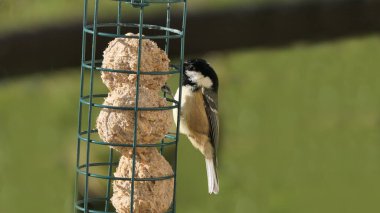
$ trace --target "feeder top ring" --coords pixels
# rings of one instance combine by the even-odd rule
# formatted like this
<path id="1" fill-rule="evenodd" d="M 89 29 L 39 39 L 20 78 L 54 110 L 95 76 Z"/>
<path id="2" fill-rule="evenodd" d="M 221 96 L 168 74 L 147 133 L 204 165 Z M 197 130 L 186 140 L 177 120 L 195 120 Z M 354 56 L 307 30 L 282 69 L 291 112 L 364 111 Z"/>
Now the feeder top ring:
<path id="1" fill-rule="evenodd" d="M 150 3 L 179 3 L 187 1 L 185 0 L 114 0 L 117 1 L 122 2 L 129 3 L 134 7 L 142 7 L 149 6 Z"/>

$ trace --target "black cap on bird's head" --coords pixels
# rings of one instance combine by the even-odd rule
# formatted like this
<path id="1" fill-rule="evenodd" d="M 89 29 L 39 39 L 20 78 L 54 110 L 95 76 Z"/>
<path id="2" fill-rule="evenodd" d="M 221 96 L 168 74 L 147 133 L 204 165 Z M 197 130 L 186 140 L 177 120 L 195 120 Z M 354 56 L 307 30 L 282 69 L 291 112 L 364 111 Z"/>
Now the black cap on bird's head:
<path id="1" fill-rule="evenodd" d="M 184 70 L 183 77 L 184 79 L 183 84 L 184 86 L 188 85 L 193 87 L 194 89 L 198 89 L 202 87 L 207 89 L 211 89 L 217 92 L 219 83 L 218 84 L 218 79 L 217 75 L 212 67 L 203 59 L 192 59 L 185 62 L 183 72 Z"/>

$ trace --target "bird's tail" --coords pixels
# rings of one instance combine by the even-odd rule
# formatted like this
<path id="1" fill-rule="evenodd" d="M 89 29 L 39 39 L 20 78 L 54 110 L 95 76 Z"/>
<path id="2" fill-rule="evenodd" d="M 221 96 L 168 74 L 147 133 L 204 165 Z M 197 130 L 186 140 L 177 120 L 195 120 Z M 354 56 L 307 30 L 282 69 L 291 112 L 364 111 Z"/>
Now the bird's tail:
<path id="1" fill-rule="evenodd" d="M 212 159 L 207 159 L 207 158 L 205 159 L 206 163 L 206 168 L 208 180 L 208 190 L 210 194 L 218 194 L 219 190 L 219 183 L 218 176 L 215 163 L 217 163 Z"/>

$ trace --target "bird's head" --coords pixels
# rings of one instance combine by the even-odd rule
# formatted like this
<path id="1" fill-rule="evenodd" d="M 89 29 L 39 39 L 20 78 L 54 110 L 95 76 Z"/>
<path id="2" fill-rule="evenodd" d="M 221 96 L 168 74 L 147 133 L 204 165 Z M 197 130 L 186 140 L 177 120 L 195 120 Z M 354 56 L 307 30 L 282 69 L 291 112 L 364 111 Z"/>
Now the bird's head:
<path id="1" fill-rule="evenodd" d="M 184 70 L 184 78 L 183 85 L 186 86 L 190 86 L 195 90 L 201 88 L 211 89 L 217 92 L 218 88 L 218 79 L 217 75 L 214 70 L 205 60 L 201 59 L 192 59 L 185 62 L 183 72 Z"/>

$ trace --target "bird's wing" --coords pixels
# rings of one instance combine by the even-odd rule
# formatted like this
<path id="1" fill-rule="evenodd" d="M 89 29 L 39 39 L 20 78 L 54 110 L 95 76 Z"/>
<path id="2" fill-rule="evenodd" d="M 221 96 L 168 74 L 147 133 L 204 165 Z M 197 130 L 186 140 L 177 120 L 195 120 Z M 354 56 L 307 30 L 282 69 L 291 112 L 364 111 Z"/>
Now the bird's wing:
<path id="1" fill-rule="evenodd" d="M 212 90 L 203 88 L 202 92 L 205 104 L 205 108 L 208 118 L 210 126 L 210 130 L 209 134 L 211 141 L 212 144 L 214 148 L 215 156 L 218 148 L 219 142 L 219 128 L 218 107 L 218 94 Z"/>

